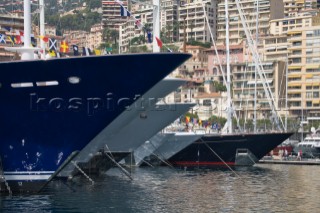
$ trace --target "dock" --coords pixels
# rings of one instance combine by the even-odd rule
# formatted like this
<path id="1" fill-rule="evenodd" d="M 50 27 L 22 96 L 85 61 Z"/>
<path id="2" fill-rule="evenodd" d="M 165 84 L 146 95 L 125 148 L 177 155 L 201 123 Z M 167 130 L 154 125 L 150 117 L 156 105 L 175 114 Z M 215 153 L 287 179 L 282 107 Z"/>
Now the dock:
<path id="1" fill-rule="evenodd" d="M 320 159 L 311 159 L 293 160 L 289 159 L 289 160 L 269 159 L 262 159 L 257 163 L 266 164 L 278 164 L 301 165 L 320 165 Z"/>

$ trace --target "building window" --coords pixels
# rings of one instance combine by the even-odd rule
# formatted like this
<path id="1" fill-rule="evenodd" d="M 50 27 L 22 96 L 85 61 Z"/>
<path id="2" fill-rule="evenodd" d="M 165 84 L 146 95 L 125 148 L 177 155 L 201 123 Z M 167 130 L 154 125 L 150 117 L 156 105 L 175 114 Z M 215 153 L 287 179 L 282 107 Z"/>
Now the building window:
<path id="1" fill-rule="evenodd" d="M 312 107 L 312 102 L 311 101 L 307 101 L 306 104 L 307 107 Z"/>

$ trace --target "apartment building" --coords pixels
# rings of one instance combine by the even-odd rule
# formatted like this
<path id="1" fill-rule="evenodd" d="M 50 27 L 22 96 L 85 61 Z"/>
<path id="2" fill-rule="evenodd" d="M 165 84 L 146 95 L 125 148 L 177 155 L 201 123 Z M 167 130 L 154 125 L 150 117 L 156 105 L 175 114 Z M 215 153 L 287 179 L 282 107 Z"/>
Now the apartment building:
<path id="1" fill-rule="evenodd" d="M 290 16 L 280 19 L 275 19 L 270 21 L 270 34 L 273 35 L 286 35 L 288 32 L 289 30 L 292 34 L 293 33 L 292 29 L 312 26 L 312 21 L 313 15 L 309 12 L 305 12 L 303 13 L 298 13 L 294 15 Z"/>
<path id="2" fill-rule="evenodd" d="M 283 10 L 279 9 L 279 4 L 277 4 L 277 0 L 259 0 L 257 5 L 257 0 L 242 0 L 240 6 L 246 20 L 247 28 L 251 32 L 252 36 L 256 34 L 256 27 L 258 23 L 258 35 L 259 34 L 261 36 L 269 34 L 269 22 L 272 17 L 283 17 Z M 240 17 L 239 9 L 236 4 L 235 0 L 228 0 L 229 26 L 229 41 L 231 45 L 237 45 L 243 42 L 246 38 L 245 34 Z M 219 45 L 223 45 L 225 43 L 226 35 L 225 0 L 218 0 L 217 19 L 217 39 L 216 43 Z M 258 22 L 257 21 L 257 13 L 258 15 Z"/>
<path id="3" fill-rule="evenodd" d="M 102 43 L 103 37 L 102 39 L 103 31 L 103 24 L 101 23 L 99 24 L 97 24 L 91 27 L 90 32 L 88 36 L 87 45 L 87 47 L 94 49 L 95 49 L 99 48 Z"/>
<path id="4" fill-rule="evenodd" d="M 8 13 L 3 9 L 0 8 L 0 34 L 3 34 L 7 36 L 11 35 L 14 35 L 15 30 L 23 30 L 24 28 L 24 21 L 23 17 L 21 13 Z M 10 61 L 14 59 L 19 59 L 15 57 L 15 53 L 6 51 L 4 48 L 7 47 L 14 45 L 9 41 L 8 36 L 5 43 L 0 43 L 0 61 Z M 7 29 L 11 28 L 11 30 Z"/>
<path id="5" fill-rule="evenodd" d="M 254 100 L 256 94 L 257 102 L 257 113 L 258 119 L 269 118 L 266 116 L 270 114 L 271 108 L 266 93 L 262 84 L 263 82 L 257 73 L 257 81 L 255 78 L 255 63 L 240 63 L 231 65 L 232 78 L 233 90 L 233 101 L 236 111 L 240 118 L 254 118 Z M 262 62 L 262 64 L 266 78 L 266 82 L 271 91 L 278 109 L 282 109 L 285 105 L 285 63 L 282 61 L 273 61 L 271 62 Z M 257 93 L 255 93 L 255 84 L 257 89 Z"/>
<path id="6" fill-rule="evenodd" d="M 319 118 L 320 110 L 320 40 L 320 26 L 312 26 L 310 27 L 298 28 L 288 32 L 289 36 L 288 41 L 289 44 L 288 49 L 291 53 L 289 56 L 288 77 L 288 101 L 291 113 L 295 115 L 300 115 L 302 110 L 304 110 L 306 115 L 311 117 L 317 115 Z"/>
<path id="7" fill-rule="evenodd" d="M 184 32 L 186 31 L 186 40 L 189 41 L 194 40 L 202 42 L 212 42 L 210 31 L 207 24 L 205 16 L 205 12 L 207 16 L 208 20 L 212 33 L 214 39 L 216 39 L 216 21 L 217 17 L 216 10 L 216 1 L 210 0 L 204 2 L 199 0 L 191 1 L 184 1 L 184 0 L 180 2 L 180 6 L 178 10 L 179 34 L 179 41 L 184 41 L 184 36 L 185 36 Z"/>
<path id="8" fill-rule="evenodd" d="M 180 1 L 178 0 L 163 0 L 162 2 L 161 0 L 160 23 L 160 28 L 165 30 L 165 31 L 170 42 L 177 42 L 179 38 L 179 28 L 178 15 L 179 11 L 178 10 L 180 5 Z"/>
<path id="9" fill-rule="evenodd" d="M 102 1 L 102 20 L 104 27 L 105 28 L 117 30 L 119 29 L 119 25 L 120 25 L 124 23 L 128 20 L 128 18 L 124 16 L 121 16 L 120 11 L 120 6 L 117 2 L 113 1 Z M 128 2 L 126 1 L 122 1 L 125 8 L 128 8 Z"/>
<path id="10" fill-rule="evenodd" d="M 199 46 L 186 46 L 186 52 L 192 54 L 192 57 L 186 61 L 183 65 L 179 67 L 179 71 L 181 76 L 185 78 L 189 76 L 191 79 L 197 70 L 199 69 L 203 69 L 207 70 L 208 64 L 208 55 L 207 50 L 209 49 Z"/>
<path id="11" fill-rule="evenodd" d="M 287 60 L 288 52 L 287 47 L 288 49 L 287 36 L 286 34 L 281 34 L 283 35 L 272 35 L 262 38 L 261 39 L 263 43 L 263 50 L 262 57 L 264 61 L 275 61 L 280 60 L 285 61 Z"/>

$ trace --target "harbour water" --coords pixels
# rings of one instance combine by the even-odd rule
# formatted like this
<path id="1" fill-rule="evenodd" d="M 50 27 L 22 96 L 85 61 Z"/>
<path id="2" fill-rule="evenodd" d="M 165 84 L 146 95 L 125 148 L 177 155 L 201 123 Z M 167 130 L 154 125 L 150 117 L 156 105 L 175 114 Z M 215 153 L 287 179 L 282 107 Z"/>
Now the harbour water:
<path id="1" fill-rule="evenodd" d="M 59 181 L 51 182 L 41 194 L 36 195 L 4 196 L 0 198 L 1 212 L 118 212 L 133 212 L 137 213 L 152 212 L 232 212 L 309 212 L 319 212 L 320 206 L 320 166 L 280 165 L 258 164 L 253 167 L 239 168 L 235 169 L 235 173 L 227 169 L 196 170 L 190 171 L 178 170 L 167 167 L 149 168 L 136 168 L 132 170 L 133 181 L 122 174 L 119 169 L 112 169 L 106 174 L 95 179 L 94 186 L 86 178 L 80 178 L 67 183 Z"/>

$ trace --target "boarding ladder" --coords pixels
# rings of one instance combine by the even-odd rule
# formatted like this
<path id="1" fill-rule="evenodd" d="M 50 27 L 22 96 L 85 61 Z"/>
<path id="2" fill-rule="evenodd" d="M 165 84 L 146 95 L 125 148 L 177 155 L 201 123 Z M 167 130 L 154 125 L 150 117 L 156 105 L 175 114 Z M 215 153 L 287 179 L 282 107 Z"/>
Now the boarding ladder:
<path id="1" fill-rule="evenodd" d="M 0 156 L 0 176 L 1 182 L 3 181 L 8 191 L 10 196 L 12 196 L 12 192 L 10 187 L 8 183 L 5 178 L 3 170 L 2 160 Z"/>

